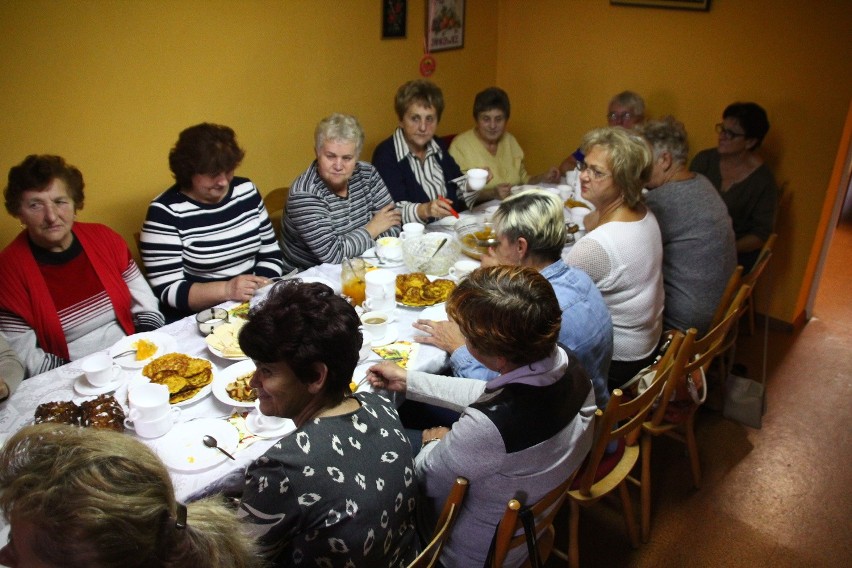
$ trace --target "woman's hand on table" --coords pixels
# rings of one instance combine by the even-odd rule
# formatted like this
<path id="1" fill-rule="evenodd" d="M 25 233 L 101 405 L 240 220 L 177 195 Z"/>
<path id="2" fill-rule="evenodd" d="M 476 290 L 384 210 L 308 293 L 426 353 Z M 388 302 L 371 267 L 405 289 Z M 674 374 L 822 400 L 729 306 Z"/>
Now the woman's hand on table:
<path id="1" fill-rule="evenodd" d="M 465 345 L 465 341 L 458 325 L 454 322 L 445 320 L 439 321 L 424 319 L 419 319 L 411 325 L 416 329 L 426 334 L 414 336 L 414 340 L 419 343 L 429 344 L 451 354 L 457 349 Z"/>
<path id="2" fill-rule="evenodd" d="M 382 362 L 370 367 L 367 372 L 367 378 L 373 388 L 387 390 L 387 391 L 404 393 L 407 388 L 407 371 L 401 367 L 391 362 Z"/>
<path id="3" fill-rule="evenodd" d="M 390 203 L 375 213 L 370 221 L 364 227 L 371 236 L 374 239 L 394 226 L 401 226 L 402 220 L 401 211 L 396 207 L 395 203 Z"/>

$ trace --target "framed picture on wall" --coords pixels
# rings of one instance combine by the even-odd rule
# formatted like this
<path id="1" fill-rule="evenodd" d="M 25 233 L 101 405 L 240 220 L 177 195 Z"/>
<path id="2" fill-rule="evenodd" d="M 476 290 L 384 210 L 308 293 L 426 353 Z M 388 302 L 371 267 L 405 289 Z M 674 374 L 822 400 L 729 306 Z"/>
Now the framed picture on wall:
<path id="1" fill-rule="evenodd" d="M 382 39 L 406 38 L 407 8 L 407 0 L 382 0 Z"/>
<path id="2" fill-rule="evenodd" d="M 704 11 L 708 11 L 710 6 L 710 0 L 610 0 L 611 5 L 633 6 L 652 7 Z"/>
<path id="3" fill-rule="evenodd" d="M 428 0 L 427 21 L 427 51 L 438 51 L 463 48 L 464 42 L 465 10 L 465 0 Z"/>

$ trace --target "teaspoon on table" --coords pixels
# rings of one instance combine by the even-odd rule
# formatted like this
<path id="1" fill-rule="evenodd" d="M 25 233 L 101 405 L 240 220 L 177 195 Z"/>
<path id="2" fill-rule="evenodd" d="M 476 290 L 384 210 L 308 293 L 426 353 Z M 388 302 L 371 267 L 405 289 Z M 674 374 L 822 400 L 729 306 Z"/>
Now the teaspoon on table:
<path id="1" fill-rule="evenodd" d="M 230 459 L 235 461 L 235 458 L 228 452 L 222 448 L 218 446 L 217 440 L 213 437 L 209 435 L 205 435 L 203 438 L 204 445 L 210 448 L 214 448 L 220 451 Z"/>

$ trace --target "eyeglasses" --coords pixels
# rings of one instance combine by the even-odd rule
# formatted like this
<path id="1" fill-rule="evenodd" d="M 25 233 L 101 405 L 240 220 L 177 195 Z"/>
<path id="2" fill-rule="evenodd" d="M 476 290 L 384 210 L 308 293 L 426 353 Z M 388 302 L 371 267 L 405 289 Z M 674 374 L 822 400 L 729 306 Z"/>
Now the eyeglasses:
<path id="1" fill-rule="evenodd" d="M 577 162 L 577 170 L 582 173 L 588 171 L 591 177 L 596 180 L 601 180 L 611 175 L 611 173 L 601 171 L 583 161 Z"/>
<path id="2" fill-rule="evenodd" d="M 722 123 L 715 124 L 715 130 L 717 134 L 721 134 L 730 139 L 734 139 L 738 137 L 743 137 L 746 135 L 743 133 L 739 133 L 725 127 Z"/>
<path id="3" fill-rule="evenodd" d="M 641 118 L 642 115 L 635 114 L 630 112 L 626 112 L 620 113 L 612 112 L 607 114 L 607 118 L 610 123 L 616 123 L 620 124 L 624 122 L 624 121 L 628 121 L 634 118 Z"/>

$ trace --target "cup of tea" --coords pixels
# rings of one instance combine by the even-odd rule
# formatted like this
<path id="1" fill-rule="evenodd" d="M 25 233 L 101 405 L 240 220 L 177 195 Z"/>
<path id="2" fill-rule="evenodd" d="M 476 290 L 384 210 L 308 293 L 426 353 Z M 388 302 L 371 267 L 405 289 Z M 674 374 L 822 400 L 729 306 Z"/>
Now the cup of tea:
<path id="1" fill-rule="evenodd" d="M 388 323 L 390 319 L 389 315 L 385 312 L 379 311 L 370 311 L 364 313 L 361 317 L 361 321 L 365 330 L 367 331 L 374 340 L 381 340 L 387 332 Z"/>
<path id="2" fill-rule="evenodd" d="M 485 186 L 488 176 L 488 171 L 481 168 L 471 168 L 466 172 L 467 182 L 467 187 L 468 189 L 477 191 L 481 189 Z"/>
<path id="3" fill-rule="evenodd" d="M 396 237 L 382 237 L 376 241 L 376 255 L 381 260 L 391 262 L 398 262 L 402 260 L 402 243 L 400 238 Z"/>
<path id="4" fill-rule="evenodd" d="M 175 423 L 177 423 L 181 414 L 181 409 L 177 407 L 172 407 L 162 416 L 152 419 L 146 419 L 142 418 L 138 411 L 131 408 L 129 415 L 124 421 L 125 427 L 136 432 L 137 435 L 144 438 L 153 438 L 162 436 L 169 432 Z"/>
<path id="5" fill-rule="evenodd" d="M 453 266 L 449 270 L 449 275 L 458 281 L 470 274 L 474 270 L 480 267 L 480 263 L 471 259 L 462 259 L 455 262 Z"/>
<path id="6" fill-rule="evenodd" d="M 101 352 L 93 355 L 84 360 L 81 366 L 87 380 L 93 387 L 100 387 L 108 385 L 117 379 L 121 369 L 106 352 Z"/>
<path id="7" fill-rule="evenodd" d="M 423 224 L 418 223 L 405 223 L 402 227 L 403 231 L 399 237 L 404 240 L 414 238 L 423 235 L 425 229 Z"/>

